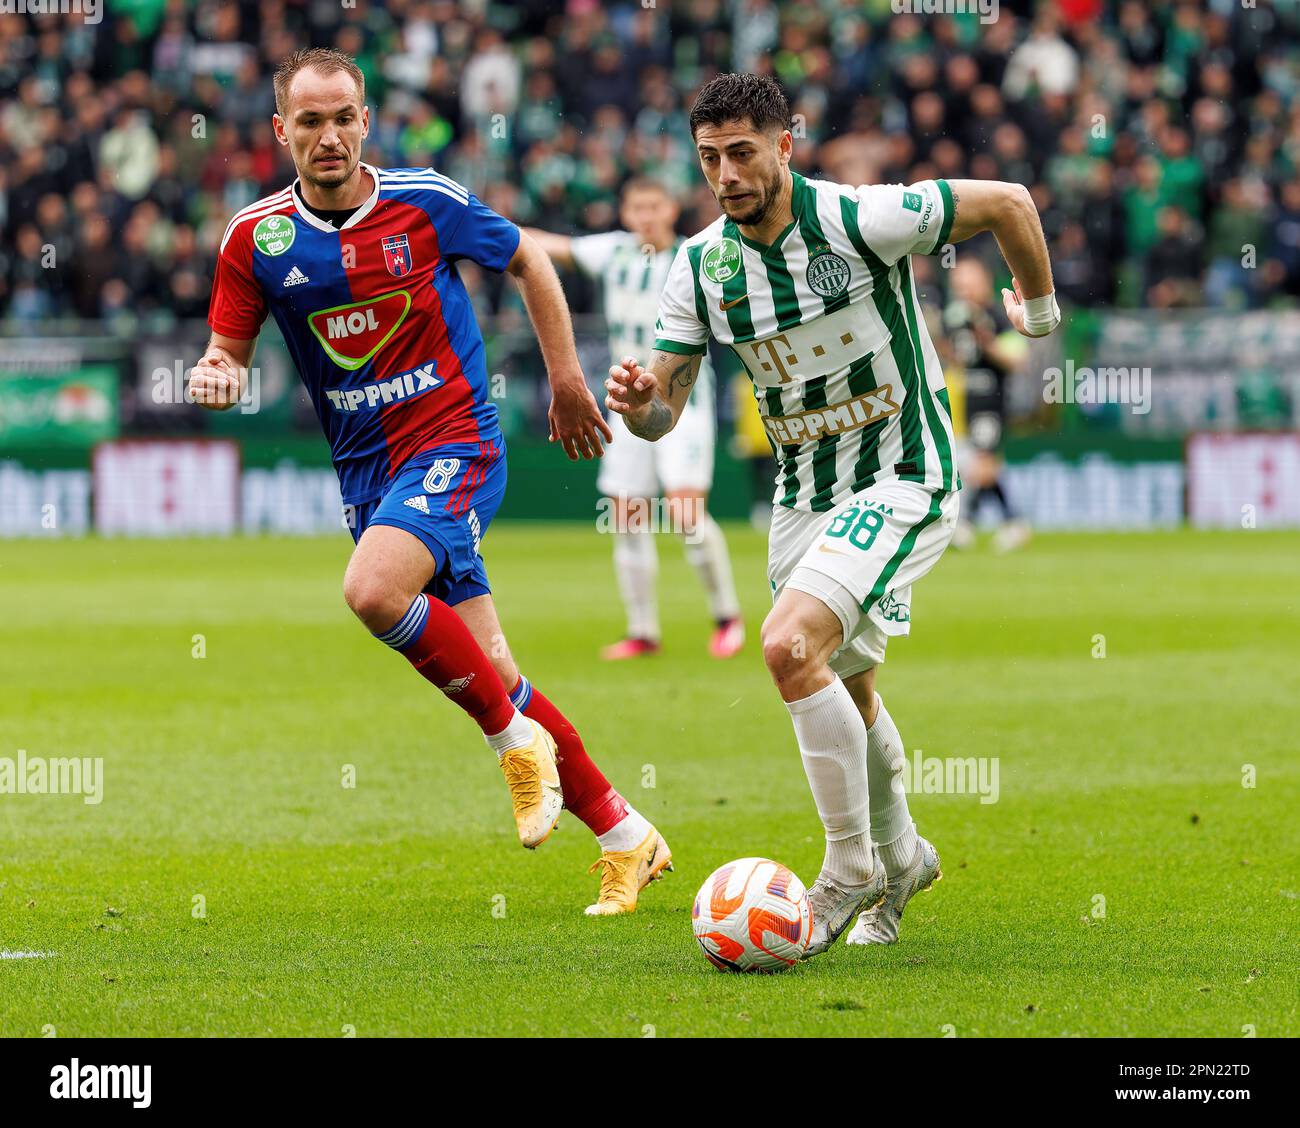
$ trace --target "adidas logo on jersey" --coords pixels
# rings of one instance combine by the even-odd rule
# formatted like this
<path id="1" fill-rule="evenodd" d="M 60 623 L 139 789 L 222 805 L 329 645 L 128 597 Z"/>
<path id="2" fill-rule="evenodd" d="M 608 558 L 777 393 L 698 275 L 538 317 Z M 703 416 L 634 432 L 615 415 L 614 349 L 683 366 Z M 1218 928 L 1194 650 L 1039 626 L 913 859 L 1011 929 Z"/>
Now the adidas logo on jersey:
<path id="1" fill-rule="evenodd" d="M 309 277 L 306 275 L 295 265 L 285 277 L 283 283 L 284 288 L 302 284 L 309 282 Z"/>
<path id="2" fill-rule="evenodd" d="M 434 373 L 435 363 L 431 362 L 418 368 L 391 378 L 374 382 L 360 388 L 344 389 L 326 389 L 325 394 L 335 409 L 347 413 L 353 413 L 363 408 L 374 408 L 410 398 L 430 389 L 438 387 L 442 382 Z"/>
<path id="3" fill-rule="evenodd" d="M 417 510 L 429 516 L 430 510 L 425 495 L 417 495 L 405 500 L 403 504 Z"/>

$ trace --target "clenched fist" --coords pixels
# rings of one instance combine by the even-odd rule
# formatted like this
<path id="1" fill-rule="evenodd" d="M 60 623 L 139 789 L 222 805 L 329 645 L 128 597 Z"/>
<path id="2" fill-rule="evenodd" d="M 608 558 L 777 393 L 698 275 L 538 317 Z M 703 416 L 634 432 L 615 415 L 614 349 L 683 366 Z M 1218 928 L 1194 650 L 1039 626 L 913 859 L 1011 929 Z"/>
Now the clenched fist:
<path id="1" fill-rule="evenodd" d="M 625 356 L 619 364 L 611 366 L 605 385 L 607 391 L 606 404 L 610 410 L 626 416 L 639 410 L 654 400 L 658 389 L 658 379 L 654 373 L 643 368 L 633 356 Z"/>
<path id="2" fill-rule="evenodd" d="M 211 410 L 226 410 L 238 403 L 242 393 L 241 370 L 232 364 L 225 353 L 216 349 L 210 349 L 189 373 L 188 396 L 191 401 Z"/>

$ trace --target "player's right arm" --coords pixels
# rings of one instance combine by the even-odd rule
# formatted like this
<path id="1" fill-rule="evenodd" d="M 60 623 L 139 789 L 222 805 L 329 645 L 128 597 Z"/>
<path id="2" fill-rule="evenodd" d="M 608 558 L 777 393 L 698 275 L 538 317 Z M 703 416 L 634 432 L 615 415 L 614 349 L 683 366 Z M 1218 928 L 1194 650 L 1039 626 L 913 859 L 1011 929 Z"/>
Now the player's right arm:
<path id="1" fill-rule="evenodd" d="M 991 181 L 959 180 L 928 180 L 909 185 L 868 185 L 857 188 L 861 234 L 872 249 L 889 266 L 906 255 L 939 253 L 944 245 L 963 241 L 985 231 L 992 232 L 1013 275 L 1014 292 L 1003 290 L 1005 311 L 1014 328 L 1025 337 L 1049 335 L 1060 323 L 1060 312 L 1055 299 L 1049 254 L 1038 213 L 1028 189 L 1019 184 Z"/>
<path id="2" fill-rule="evenodd" d="M 191 401 L 211 410 L 227 410 L 239 401 L 245 388 L 260 328 L 268 313 L 265 296 L 253 273 L 251 228 L 241 212 L 228 227 L 219 249 L 210 300 L 208 320 L 212 333 L 203 355 L 189 374 L 188 394 Z"/>
<path id="3" fill-rule="evenodd" d="M 203 407 L 213 410 L 227 410 L 241 399 L 256 344 L 256 338 L 242 339 L 226 336 L 214 331 L 202 357 L 190 371 L 188 386 L 189 399 Z"/>
<path id="4" fill-rule="evenodd" d="M 1049 253 L 1037 208 L 1028 189 L 1019 184 L 992 181 L 952 180 L 947 182 L 952 200 L 951 242 L 960 242 L 984 231 L 992 231 L 1006 262 L 1012 271 L 1014 291 L 1002 290 L 1006 313 L 1014 328 L 1026 337 L 1046 336 L 1060 323 L 1060 312 L 1055 300 Z"/>
<path id="5" fill-rule="evenodd" d="M 703 353 L 688 355 L 657 349 L 651 353 L 648 367 L 642 367 L 634 357 L 627 356 L 617 365 L 611 366 L 606 384 L 606 407 L 622 416 L 629 431 L 645 440 L 654 441 L 671 431 L 681 417 L 699 372 Z"/>

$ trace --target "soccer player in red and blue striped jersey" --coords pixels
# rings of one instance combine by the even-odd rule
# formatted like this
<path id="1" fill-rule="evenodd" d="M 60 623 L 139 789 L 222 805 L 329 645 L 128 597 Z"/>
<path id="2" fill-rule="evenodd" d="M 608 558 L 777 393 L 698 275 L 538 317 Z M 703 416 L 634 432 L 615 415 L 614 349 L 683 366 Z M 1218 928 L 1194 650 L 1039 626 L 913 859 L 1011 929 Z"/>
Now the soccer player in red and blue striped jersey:
<path id="1" fill-rule="evenodd" d="M 277 141 L 288 148 L 299 176 L 293 185 L 237 213 L 224 232 L 212 291 L 209 347 L 190 375 L 191 398 L 216 410 L 239 400 L 263 321 L 274 316 L 328 438 L 355 547 L 344 580 L 345 599 L 363 623 L 476 721 L 501 760 L 522 844 L 533 849 L 548 837 L 564 804 L 598 836 L 603 867 L 599 899 L 586 912 L 602 916 L 634 909 L 640 889 L 670 866 L 670 852 L 660 833 L 615 791 L 589 757 L 574 727 L 519 671 L 504 642 L 478 546 L 505 494 L 506 446 L 488 390 L 483 341 L 455 263 L 462 259 L 515 276 L 540 344 L 552 391 L 549 429 L 571 459 L 599 457 L 610 432 L 582 374 L 560 283 L 544 251 L 460 185 L 431 169 L 378 169 L 359 160 L 369 126 L 362 74 L 348 55 L 315 48 L 288 56 L 275 75 Z"/>

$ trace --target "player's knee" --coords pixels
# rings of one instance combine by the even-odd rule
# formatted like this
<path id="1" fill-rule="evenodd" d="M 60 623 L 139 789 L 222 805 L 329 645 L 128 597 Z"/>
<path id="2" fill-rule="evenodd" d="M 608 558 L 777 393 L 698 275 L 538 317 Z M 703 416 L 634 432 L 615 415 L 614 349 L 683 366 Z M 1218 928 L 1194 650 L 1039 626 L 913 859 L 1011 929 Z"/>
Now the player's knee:
<path id="1" fill-rule="evenodd" d="M 807 632 L 803 630 L 797 618 L 773 612 L 764 620 L 760 637 L 764 662 L 774 680 L 779 684 L 799 676 L 816 659 L 810 652 Z"/>
<path id="2" fill-rule="evenodd" d="M 374 633 L 381 633 L 392 627 L 402 616 L 410 606 L 410 597 L 402 593 L 395 591 L 394 587 L 373 574 L 350 570 L 344 578 L 344 598 L 353 613 Z"/>

